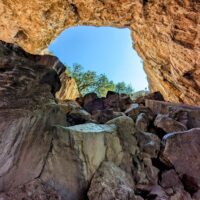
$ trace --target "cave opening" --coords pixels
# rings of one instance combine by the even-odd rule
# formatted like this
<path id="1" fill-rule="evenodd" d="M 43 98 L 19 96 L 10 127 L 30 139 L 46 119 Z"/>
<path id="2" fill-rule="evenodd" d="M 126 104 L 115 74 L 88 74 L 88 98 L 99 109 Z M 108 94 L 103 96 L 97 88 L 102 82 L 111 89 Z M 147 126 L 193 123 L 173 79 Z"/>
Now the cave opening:
<path id="1" fill-rule="evenodd" d="M 77 65 L 81 65 L 84 71 L 92 71 L 99 75 L 103 74 L 111 81 L 116 85 L 119 83 L 125 83 L 127 87 L 131 86 L 134 92 L 149 92 L 148 83 L 146 75 L 143 68 L 143 62 L 142 60 L 134 49 L 134 45 L 132 41 L 130 29 L 126 28 L 120 29 L 118 28 L 106 27 L 80 26 L 76 26 L 65 30 L 49 45 L 48 50 L 59 58 L 66 66 L 71 67 Z"/>

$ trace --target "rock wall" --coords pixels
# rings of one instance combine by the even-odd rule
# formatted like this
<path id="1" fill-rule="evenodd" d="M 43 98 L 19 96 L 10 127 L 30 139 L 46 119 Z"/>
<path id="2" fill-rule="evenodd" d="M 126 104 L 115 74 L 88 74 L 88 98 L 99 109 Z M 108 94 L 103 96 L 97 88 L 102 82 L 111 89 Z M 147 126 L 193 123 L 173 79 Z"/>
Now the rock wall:
<path id="1" fill-rule="evenodd" d="M 17 46 L 0 42 L 0 143 L 0 200 L 7 200 L 89 200 L 106 200 L 110 199 L 129 200 L 200 200 L 200 174 L 199 170 L 200 162 L 199 152 L 200 148 L 200 108 L 198 107 L 151 100 L 159 95 L 148 95 L 145 104 L 140 100 L 141 106 L 132 102 L 127 96 L 109 92 L 105 98 L 99 98 L 93 93 L 87 94 L 82 100 L 83 108 L 76 101 L 65 101 L 61 103 L 56 103 L 55 93 L 61 88 L 60 77 L 65 68 L 54 56 L 35 56 L 27 53 Z"/>
<path id="2" fill-rule="evenodd" d="M 60 77 L 61 82 L 61 86 L 60 90 L 56 93 L 56 98 L 63 101 L 66 100 L 75 100 L 79 97 L 81 96 L 78 90 L 78 87 L 76 82 L 74 78 L 68 77 L 66 73 L 63 73 Z"/>
<path id="3" fill-rule="evenodd" d="M 45 1 L 35 0 L 29 2 L 25 0 L 18 1 L 8 0 L 0 0 L 0 39 L 9 42 L 18 44 L 29 52 L 36 53 L 47 47 L 49 43 L 65 29 L 73 26 L 80 25 L 109 26 L 121 28 L 127 27 L 131 30 L 135 48 L 144 61 L 144 68 L 147 74 L 150 85 L 152 91 L 159 91 L 164 95 L 165 99 L 174 102 L 181 102 L 189 104 L 200 105 L 200 61 L 199 57 L 200 51 L 200 25 L 199 21 L 200 17 L 200 2 L 197 0 L 133 0 L 112 0 L 108 1 L 98 0 L 70 0 L 66 1 L 58 0 Z"/>

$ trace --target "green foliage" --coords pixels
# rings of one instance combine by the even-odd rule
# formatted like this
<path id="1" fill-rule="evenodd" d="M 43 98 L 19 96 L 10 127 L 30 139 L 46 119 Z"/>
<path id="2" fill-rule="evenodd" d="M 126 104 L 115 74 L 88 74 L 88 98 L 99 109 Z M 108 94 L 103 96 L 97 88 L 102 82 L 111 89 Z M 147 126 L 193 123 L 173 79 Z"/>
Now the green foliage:
<path id="1" fill-rule="evenodd" d="M 125 82 L 120 82 L 116 84 L 116 92 L 121 93 L 125 93 L 126 86 Z"/>
<path id="2" fill-rule="evenodd" d="M 105 74 L 103 74 L 97 75 L 96 72 L 88 70 L 89 71 L 84 71 L 84 69 L 81 65 L 77 64 L 74 64 L 73 67 L 67 67 L 66 73 L 70 76 L 74 78 L 76 80 L 79 91 L 82 95 L 86 95 L 84 94 L 91 92 L 95 92 L 100 96 L 106 96 L 107 92 L 110 91 L 115 91 L 119 93 L 125 93 L 129 95 L 131 95 L 134 91 L 131 85 L 127 85 L 123 82 L 118 83 L 116 84 L 112 81 L 109 80 Z"/>
<path id="3" fill-rule="evenodd" d="M 114 85 L 113 81 L 109 81 L 105 74 L 100 74 L 97 78 L 96 87 L 95 92 L 100 96 L 106 96 L 107 92 L 110 91 L 115 91 L 115 83 Z"/>

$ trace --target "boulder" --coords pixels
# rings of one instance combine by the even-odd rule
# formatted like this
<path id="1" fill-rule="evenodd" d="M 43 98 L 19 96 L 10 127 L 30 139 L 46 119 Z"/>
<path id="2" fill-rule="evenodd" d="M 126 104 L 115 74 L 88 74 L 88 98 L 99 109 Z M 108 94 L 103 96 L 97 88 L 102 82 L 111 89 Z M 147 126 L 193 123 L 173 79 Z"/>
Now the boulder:
<path id="1" fill-rule="evenodd" d="M 111 120 L 120 116 L 124 116 L 124 113 L 120 112 L 115 112 L 111 109 L 107 109 L 103 110 L 97 110 L 92 112 L 92 119 L 102 124 L 107 122 L 107 121 Z"/>
<path id="2" fill-rule="evenodd" d="M 89 113 L 86 111 L 82 109 L 78 108 L 71 111 L 71 112 L 66 115 L 66 119 L 70 126 L 75 125 L 86 123 L 91 121 L 91 117 L 90 113 Z"/>
<path id="3" fill-rule="evenodd" d="M 188 127 L 189 119 L 189 111 L 185 109 L 179 108 L 174 108 L 176 109 L 172 109 L 169 114 L 169 118 L 170 117 L 175 120 L 181 123 L 182 124 L 186 126 L 184 127 Z"/>
<path id="4" fill-rule="evenodd" d="M 111 109 L 111 108 L 115 111 L 121 111 L 120 108 L 120 94 L 119 94 L 115 92 L 108 92 L 106 98 L 104 100 L 104 104 L 106 109 Z"/>
<path id="5" fill-rule="evenodd" d="M 22 185 L 33 180 L 38 177 L 39 177 L 43 168 L 46 163 L 46 159 L 51 148 L 53 138 L 53 134 L 51 134 L 52 126 L 54 124 L 58 124 L 65 126 L 66 123 L 65 118 L 65 114 L 59 106 L 55 104 L 45 105 L 42 109 L 35 111 L 31 111 L 20 109 L 13 111 L 12 109 L 8 110 L 2 110 L 0 113 L 0 141 L 1 139 L 0 148 L 0 191 L 6 191 L 20 185 Z"/>
<path id="6" fill-rule="evenodd" d="M 133 120 L 129 117 L 125 116 L 121 116 L 107 122 L 106 124 L 110 125 L 113 124 L 117 127 L 117 132 L 120 139 L 121 143 L 123 147 L 123 150 L 128 152 L 133 155 L 135 155 L 135 151 L 136 152 L 138 147 L 137 146 L 137 142 L 134 136 L 134 135 L 136 131 L 135 129 Z"/>
<path id="7" fill-rule="evenodd" d="M 61 194 L 64 199 L 71 200 L 77 200 L 85 198 L 85 191 L 87 190 L 88 184 L 93 175 L 100 165 L 106 158 L 107 151 L 110 147 L 106 147 L 106 135 L 110 135 L 112 140 L 112 134 L 115 138 L 116 134 L 116 127 L 113 125 L 99 125 L 91 123 L 87 123 L 85 124 L 68 127 L 55 126 L 54 133 L 56 136 L 53 140 L 52 144 L 52 148 L 47 158 L 46 164 L 41 174 L 41 178 L 45 183 L 50 185 L 57 190 Z M 118 157 L 115 153 L 113 157 Z M 108 158 L 112 158 L 111 156 Z"/>
<path id="8" fill-rule="evenodd" d="M 174 190 L 177 188 L 184 189 L 184 186 L 183 186 L 181 181 L 178 176 L 175 170 L 174 169 L 170 169 L 172 170 L 165 171 L 162 173 L 161 178 L 160 185 L 164 188 L 166 189 L 171 188 Z"/>
<path id="9" fill-rule="evenodd" d="M 145 106 L 150 108 L 154 114 L 155 115 L 161 114 L 168 115 L 175 120 L 176 120 L 182 123 L 187 126 L 188 129 L 196 128 L 200 127 L 200 107 L 198 106 L 192 106 L 184 104 L 180 104 L 168 102 L 164 102 L 152 100 L 146 100 L 145 105 Z M 187 113 L 187 114 L 185 113 L 186 111 Z"/>
<path id="10" fill-rule="evenodd" d="M 169 197 L 163 189 L 163 188 L 158 185 L 154 184 L 148 184 L 144 185 L 140 184 L 136 186 L 137 192 L 139 194 L 144 197 L 144 199 L 161 200 L 169 200 Z"/>
<path id="11" fill-rule="evenodd" d="M 154 115 L 151 109 L 147 107 L 141 106 L 132 106 L 132 109 L 130 109 L 130 108 L 125 111 L 125 114 L 130 117 L 131 117 L 135 122 L 137 118 L 140 113 L 145 113 L 145 114 L 149 121 L 153 120 L 154 116 Z"/>
<path id="12" fill-rule="evenodd" d="M 140 151 L 143 152 L 147 153 L 152 158 L 157 158 L 158 154 L 160 151 L 161 142 L 159 138 L 154 134 L 146 132 L 137 132 L 135 135 L 135 136 L 137 140 L 139 148 L 140 146 Z"/>
<path id="13" fill-rule="evenodd" d="M 117 132 L 123 151 L 123 156 L 120 165 L 119 165 L 121 169 L 122 169 L 127 173 L 131 175 L 136 183 L 157 183 L 158 179 L 158 174 L 159 170 L 155 167 L 153 166 L 152 162 L 152 158 L 156 157 L 159 151 L 160 146 L 160 142 L 159 138 L 155 135 L 149 133 L 145 133 L 146 135 L 147 136 L 137 138 L 137 132 L 134 126 L 134 122 L 130 117 L 124 116 L 122 116 L 107 122 L 107 124 L 114 124 L 117 128 Z M 138 145 L 142 145 L 139 148 Z M 151 139 L 154 138 L 153 142 Z M 146 137 L 146 140 L 143 139 Z"/>
<path id="14" fill-rule="evenodd" d="M 199 190 L 200 184 L 200 171 L 199 173 L 200 159 L 199 155 L 200 147 L 200 128 L 195 128 L 197 129 L 192 129 L 188 131 L 180 132 L 166 135 L 164 139 L 165 146 L 161 158 L 167 162 L 172 164 L 176 171 L 185 188 L 185 190 L 193 194 Z"/>
<path id="15" fill-rule="evenodd" d="M 143 113 L 140 113 L 137 117 L 135 125 L 137 129 L 138 130 L 142 132 L 147 132 L 148 130 L 149 124 L 150 126 L 150 121 L 147 114 Z"/>
<path id="16" fill-rule="evenodd" d="M 104 108 L 104 102 L 102 98 L 94 98 L 94 99 L 92 98 L 96 96 L 94 94 L 92 95 L 91 93 L 91 96 L 87 96 L 87 99 L 86 97 L 84 103 L 83 107 L 87 112 L 91 113 L 91 114 L 97 110 L 104 110 L 105 106 Z"/>
<path id="17" fill-rule="evenodd" d="M 140 105 L 145 105 L 145 101 L 148 100 L 154 100 L 161 101 L 165 101 L 164 98 L 161 93 L 157 91 L 158 92 L 155 92 L 148 94 L 147 95 L 138 97 L 135 101 L 134 99 L 134 102 Z"/>
<path id="18" fill-rule="evenodd" d="M 88 193 L 88 196 L 89 200 L 109 200 L 113 199 L 126 200 L 137 200 L 134 193 L 134 184 L 131 177 L 129 176 L 122 170 L 111 162 L 103 162 L 99 169 L 97 170 L 92 179 Z"/>
<path id="19" fill-rule="evenodd" d="M 186 131 L 187 129 L 187 127 L 183 124 L 182 123 L 175 120 L 171 118 L 166 115 L 158 114 L 155 119 L 154 124 L 157 128 L 161 128 L 163 130 L 167 133 L 177 132 Z"/>

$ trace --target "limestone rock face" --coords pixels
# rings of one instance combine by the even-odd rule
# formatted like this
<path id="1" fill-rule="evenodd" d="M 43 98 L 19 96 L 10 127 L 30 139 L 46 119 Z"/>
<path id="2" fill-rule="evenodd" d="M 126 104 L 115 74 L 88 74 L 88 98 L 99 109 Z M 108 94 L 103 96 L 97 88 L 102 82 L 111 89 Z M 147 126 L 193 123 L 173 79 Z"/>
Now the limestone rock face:
<path id="1" fill-rule="evenodd" d="M 60 78 L 62 84 L 60 89 L 56 94 L 56 98 L 62 101 L 67 100 L 76 100 L 79 96 L 80 98 L 80 93 L 79 93 L 77 85 L 75 79 L 68 77 L 66 73 L 63 73 Z"/>
<path id="2" fill-rule="evenodd" d="M 199 17 L 200 3 L 198 0 L 193 1 L 189 0 L 180 1 L 174 0 L 154 0 L 150 1 L 142 0 L 111 0 L 107 1 L 91 0 L 66 0 L 68 1 L 54 0 L 48 1 L 34 0 L 30 2 L 24 0 L 18 1 L 9 0 L 0 2 L 0 27 L 1 25 L 0 39 L 9 42 L 16 43 L 30 52 L 37 53 L 43 49 L 65 29 L 73 26 L 80 25 L 109 26 L 122 28 L 127 26 L 131 30 L 135 48 L 144 61 L 144 68 L 147 74 L 150 85 L 151 91 L 160 91 L 166 100 L 174 102 L 182 102 L 196 105 L 200 105 L 200 82 L 199 75 L 200 61 L 199 57 L 200 35 Z"/>

